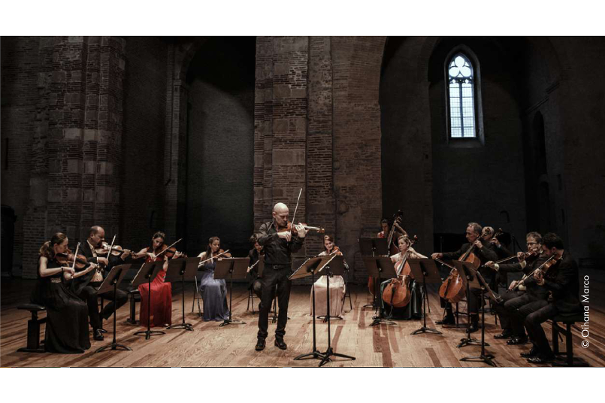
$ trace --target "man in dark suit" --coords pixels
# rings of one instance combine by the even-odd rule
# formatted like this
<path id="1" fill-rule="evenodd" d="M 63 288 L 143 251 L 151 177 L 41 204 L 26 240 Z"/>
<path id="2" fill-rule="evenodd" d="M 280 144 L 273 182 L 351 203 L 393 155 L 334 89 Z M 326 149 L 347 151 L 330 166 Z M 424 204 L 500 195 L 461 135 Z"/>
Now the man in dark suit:
<path id="1" fill-rule="evenodd" d="M 467 224 L 466 235 L 467 243 L 463 244 L 460 249 L 454 252 L 444 253 L 433 253 L 430 258 L 441 258 L 451 260 L 457 259 L 464 255 L 470 248 L 474 246 L 474 252 L 481 262 L 482 265 L 489 261 L 497 261 L 497 254 L 491 248 L 488 242 L 481 238 L 482 230 L 482 226 L 474 222 Z M 474 332 L 478 330 L 478 307 L 481 302 L 481 294 L 480 290 L 475 290 L 471 289 L 470 295 L 467 295 L 468 307 L 471 319 L 470 332 Z M 448 301 L 446 304 L 446 316 L 443 320 L 435 322 L 438 324 L 454 324 L 455 322 L 451 305 Z M 485 269 L 480 272 L 485 278 L 486 282 L 490 282 L 492 274 Z"/>
<path id="2" fill-rule="evenodd" d="M 554 356 L 541 324 L 547 320 L 551 319 L 560 314 L 574 314 L 582 310 L 579 300 L 579 291 L 578 268 L 576 263 L 568 252 L 564 250 L 564 244 L 560 237 L 553 233 L 548 233 L 543 238 L 543 256 L 557 260 L 544 274 L 541 270 L 535 272 L 533 277 L 537 285 L 552 293 L 552 302 L 547 302 L 544 306 L 529 313 L 525 316 L 524 325 L 533 344 L 532 349 L 527 353 L 522 354 L 529 362 L 540 364 L 552 361 Z M 523 306 L 517 310 L 522 313 Z"/>
<path id="3" fill-rule="evenodd" d="M 102 326 L 102 319 L 108 319 L 114 311 L 126 303 L 128 296 L 126 292 L 118 289 L 115 302 L 113 292 L 109 292 L 101 294 L 103 298 L 111 301 L 99 313 L 98 302 L 98 289 L 102 282 L 105 276 L 113 266 L 123 263 L 129 254 L 127 250 L 120 256 L 116 256 L 109 254 L 109 258 L 98 254 L 94 249 L 101 248 L 105 238 L 105 232 L 103 228 L 99 226 L 92 226 L 89 231 L 89 236 L 86 241 L 81 244 L 79 253 L 85 256 L 88 262 L 92 262 L 98 264 L 102 269 L 92 271 L 80 277 L 74 279 L 74 288 L 76 293 L 87 303 L 90 321 L 93 331 L 93 338 L 96 340 L 104 340 L 101 330 Z"/>
<path id="4" fill-rule="evenodd" d="M 277 294 L 279 309 L 277 325 L 275 333 L 275 346 L 283 350 L 288 349 L 284 339 L 291 283 L 288 277 L 291 273 L 291 254 L 301 249 L 306 235 L 306 231 L 303 225 L 296 225 L 296 233 L 286 230 L 289 211 L 288 207 L 282 203 L 277 203 L 272 210 L 273 221 L 262 224 L 256 236 L 259 244 L 263 247 L 265 252 L 263 276 L 262 280 L 261 303 L 259 315 L 257 342 L 254 350 L 259 351 L 265 349 L 265 340 L 268 335 L 268 316 L 274 291 L 277 285 Z"/>

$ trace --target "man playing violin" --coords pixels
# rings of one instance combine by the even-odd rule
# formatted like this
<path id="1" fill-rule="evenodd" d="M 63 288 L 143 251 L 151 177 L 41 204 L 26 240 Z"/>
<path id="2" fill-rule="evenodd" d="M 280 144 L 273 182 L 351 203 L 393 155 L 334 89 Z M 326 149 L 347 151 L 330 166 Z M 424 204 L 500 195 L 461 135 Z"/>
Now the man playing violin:
<path id="1" fill-rule="evenodd" d="M 544 269 L 535 271 L 533 278 L 538 286 L 552 292 L 552 302 L 545 301 L 542 307 L 533 310 L 525 316 L 524 323 L 533 345 L 532 349 L 527 353 L 522 354 L 529 362 L 538 364 L 550 362 L 555 358 L 541 325 L 546 320 L 551 319 L 560 314 L 574 314 L 582 311 L 582 307 L 579 301 L 579 291 L 578 268 L 576 263 L 568 252 L 564 250 L 564 244 L 560 237 L 553 233 L 548 233 L 543 238 L 543 256 L 548 259 L 553 258 L 550 262 L 546 262 Z M 521 315 L 525 306 L 518 309 Z"/>
<path id="2" fill-rule="evenodd" d="M 475 247 L 474 253 L 478 257 L 482 264 L 490 260 L 494 261 L 497 260 L 497 255 L 489 246 L 490 243 L 481 238 L 483 227 L 477 223 L 473 222 L 467 224 L 466 233 L 465 235 L 468 243 L 463 244 L 458 251 L 446 253 L 433 253 L 430 258 L 447 259 L 457 259 L 465 254 L 471 247 Z M 481 295 L 480 290 L 475 289 L 471 289 L 470 295 L 467 295 L 468 307 L 471 319 L 470 332 L 478 331 L 478 307 L 481 300 Z M 454 324 L 455 320 L 452 311 L 451 303 L 446 302 L 446 316 L 443 320 L 435 322 L 438 324 Z M 489 282 L 490 275 L 487 273 L 486 281 Z"/>
<path id="3" fill-rule="evenodd" d="M 85 275 L 74 279 L 74 288 L 79 297 L 87 302 L 90 321 L 93 331 L 93 336 L 94 340 L 104 340 L 101 330 L 102 326 L 102 318 L 107 320 L 114 311 L 126 303 L 128 297 L 127 293 L 119 289 L 117 290 L 115 302 L 113 291 L 101 294 L 102 298 L 106 299 L 111 301 L 99 313 L 98 300 L 98 289 L 102 283 L 105 275 L 114 266 L 123 263 L 130 253 L 129 251 L 124 251 L 121 256 L 115 256 L 109 253 L 109 257 L 100 255 L 97 250 L 102 247 L 105 237 L 105 232 L 103 228 L 99 226 L 92 226 L 89 231 L 89 235 L 86 241 L 82 243 L 80 250 L 82 254 L 86 257 L 87 261 L 99 265 L 99 269 L 91 271 Z"/>
<path id="4" fill-rule="evenodd" d="M 277 284 L 277 293 L 279 309 L 275 340 L 275 346 L 283 350 L 288 349 L 284 339 L 291 284 L 291 280 L 288 278 L 291 272 L 291 254 L 300 250 L 303 244 L 307 229 L 302 225 L 293 225 L 288 222 L 289 208 L 283 203 L 277 203 L 274 207 L 272 212 L 273 220 L 261 225 L 256 236 L 259 244 L 264 248 L 265 254 L 264 262 L 265 262 L 262 281 L 262 296 L 259 317 L 259 328 L 257 337 L 256 352 L 265 349 L 265 340 L 268 335 L 268 318 L 273 292 Z"/>
<path id="5" fill-rule="evenodd" d="M 531 302 L 535 302 L 539 305 L 545 300 L 548 298 L 548 292 L 529 279 L 518 290 L 514 290 L 518 282 L 514 280 L 505 292 L 500 294 L 505 303 L 495 306 L 503 332 L 494 336 L 494 338 L 499 339 L 504 339 L 511 338 L 507 342 L 508 345 L 524 344 L 528 341 L 523 324 L 523 320 L 518 318 L 515 313 L 517 309 Z M 528 252 L 517 252 L 518 263 L 499 264 L 492 261 L 487 262 L 485 266 L 496 271 L 499 274 L 504 274 L 522 272 L 526 274 L 530 273 L 542 264 L 546 259 L 540 255 L 542 250 L 542 236 L 536 232 L 529 232 L 526 236 L 527 248 Z"/>

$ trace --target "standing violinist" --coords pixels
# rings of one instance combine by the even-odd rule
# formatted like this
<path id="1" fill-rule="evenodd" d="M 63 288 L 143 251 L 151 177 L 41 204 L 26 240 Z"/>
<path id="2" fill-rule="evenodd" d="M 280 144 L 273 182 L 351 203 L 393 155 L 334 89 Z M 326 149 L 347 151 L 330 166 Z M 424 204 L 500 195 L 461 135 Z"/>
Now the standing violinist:
<path id="1" fill-rule="evenodd" d="M 140 325 L 152 327 L 170 325 L 172 312 L 172 290 L 170 282 L 165 282 L 165 278 L 168 267 L 168 260 L 172 257 L 176 258 L 181 256 L 181 252 L 177 252 L 170 256 L 168 248 L 165 242 L 166 235 L 162 232 L 158 231 L 152 237 L 152 246 L 144 248 L 135 254 L 135 258 L 145 258 L 145 263 L 156 262 L 164 262 L 162 268 L 158 273 L 151 283 L 151 289 L 148 283 L 142 283 L 138 287 L 141 296 L 140 317 Z"/>
<path id="2" fill-rule="evenodd" d="M 288 223 L 289 209 L 284 203 L 277 203 L 273 208 L 272 214 L 273 220 L 262 224 L 256 236 L 259 244 L 265 249 L 265 263 L 262 281 L 262 302 L 259 317 L 256 351 L 262 351 L 265 347 L 265 340 L 268 335 L 268 317 L 273 291 L 277 284 L 277 291 L 279 310 L 275 339 L 275 346 L 283 350 L 288 349 L 284 339 L 291 284 L 291 280 L 288 278 L 291 272 L 291 254 L 300 250 L 303 244 L 307 229 L 302 225 L 295 225 Z"/>
<path id="3" fill-rule="evenodd" d="M 99 313 L 98 298 L 99 294 L 97 292 L 104 278 L 113 265 L 122 264 L 129 254 L 129 251 L 125 251 L 121 256 L 115 256 L 109 253 L 109 257 L 98 255 L 97 250 L 102 247 L 105 237 L 105 232 L 103 228 L 99 226 L 92 226 L 89 231 L 89 235 L 86 242 L 82 243 L 80 250 L 82 254 L 86 257 L 87 261 L 98 265 L 98 269 L 91 271 L 85 275 L 74 279 L 74 290 L 87 304 L 91 327 L 93 328 L 93 339 L 99 341 L 104 339 L 103 335 L 101 331 L 102 325 L 102 318 L 107 320 L 114 311 L 126 303 L 128 297 L 126 292 L 118 289 L 116 295 L 116 299 L 114 302 L 114 295 L 113 291 L 100 294 L 103 298 L 111 301 Z"/>
<path id="4" fill-rule="evenodd" d="M 460 249 L 454 252 L 444 253 L 432 253 L 431 258 L 440 258 L 452 260 L 462 257 L 471 247 L 475 247 L 473 253 L 477 256 L 482 264 L 488 261 L 493 261 L 497 260 L 497 255 L 489 246 L 488 242 L 481 238 L 482 230 L 482 226 L 476 222 L 472 222 L 467 224 L 465 236 L 468 242 L 462 245 Z M 469 331 L 474 332 L 478 330 L 478 310 L 479 304 L 483 302 L 481 299 L 481 293 L 479 289 L 471 289 L 470 295 L 467 295 L 468 309 L 471 320 Z M 455 324 L 455 319 L 452 312 L 452 304 L 446 301 L 446 315 L 444 319 L 435 323 L 439 324 Z"/>
<path id="5" fill-rule="evenodd" d="M 399 308 L 390 306 L 385 308 L 385 302 L 388 306 L 388 301 L 382 300 L 382 307 L 386 316 L 390 319 L 401 319 L 405 320 L 412 319 L 418 319 L 422 317 L 422 305 L 423 291 L 419 285 L 410 274 L 406 274 L 411 278 L 401 281 L 406 281 L 407 286 L 411 295 L 410 301 L 406 306 Z M 399 274 L 401 280 L 406 267 L 402 267 L 408 259 L 426 259 L 427 257 L 415 251 L 412 246 L 412 242 L 408 236 L 400 236 L 397 241 L 399 252 L 390 258 Z M 394 279 L 388 279 L 381 284 L 380 290 L 382 294 L 385 287 Z M 388 308 L 388 316 L 386 311 Z"/>
<path id="6" fill-rule="evenodd" d="M 575 314 L 582 311 L 582 307 L 579 301 L 579 291 L 578 268 L 576 263 L 571 256 L 564 248 L 564 244 L 560 237 L 553 233 L 547 233 L 543 238 L 543 254 L 546 259 L 552 258 L 551 262 L 545 263 L 545 267 L 552 263 L 545 273 L 541 270 L 536 270 L 532 277 L 538 286 L 552 292 L 552 302 L 545 301 L 542 307 L 528 311 L 524 305 L 518 309 L 519 316 L 525 316 L 524 324 L 526 328 L 533 346 L 529 352 L 521 355 L 531 363 L 542 364 L 553 360 L 554 356 L 541 324 L 547 320 L 551 319 L 560 314 Z"/>
<path id="7" fill-rule="evenodd" d="M 201 270 L 201 277 L 199 281 L 201 294 L 203 301 L 203 321 L 223 321 L 229 319 L 229 311 L 227 303 L 227 289 L 225 279 L 214 279 L 214 273 L 218 258 L 223 257 L 231 257 L 231 255 L 223 251 L 220 247 L 220 237 L 214 236 L 209 239 L 207 250 L 198 255 L 203 263 Z"/>
<path id="8" fill-rule="evenodd" d="M 343 313 L 344 303 L 344 299 L 346 288 L 344 278 L 340 275 L 334 275 L 330 277 L 330 316 L 341 318 Z M 327 276 L 323 275 L 314 283 L 316 303 L 315 301 L 316 309 L 315 311 L 317 316 L 327 316 Z M 341 255 L 343 254 L 334 243 L 334 238 L 329 235 L 324 235 L 324 250 L 317 256 L 327 256 L 332 254 Z M 312 315 L 313 291 L 311 291 L 310 298 L 311 307 L 310 312 Z M 348 269 L 348 264 L 344 262 L 345 267 Z"/>
<path id="9" fill-rule="evenodd" d="M 533 281 L 529 280 L 517 290 L 513 290 L 518 282 L 514 280 L 505 292 L 499 294 L 504 302 L 495 306 L 496 312 L 498 315 L 502 329 L 502 333 L 495 335 L 494 339 L 502 339 L 511 338 L 506 343 L 510 345 L 521 344 L 526 343 L 527 339 L 522 320 L 517 319 L 513 313 L 520 307 L 531 302 L 545 300 L 548 298 L 548 292 L 542 288 L 537 286 Z M 540 256 L 542 249 L 542 236 L 536 232 L 529 232 L 526 236 L 527 252 L 517 252 L 518 263 L 499 264 L 492 261 L 487 262 L 485 266 L 495 270 L 498 274 L 502 274 L 522 272 L 526 274 L 532 271 L 546 260 Z"/>

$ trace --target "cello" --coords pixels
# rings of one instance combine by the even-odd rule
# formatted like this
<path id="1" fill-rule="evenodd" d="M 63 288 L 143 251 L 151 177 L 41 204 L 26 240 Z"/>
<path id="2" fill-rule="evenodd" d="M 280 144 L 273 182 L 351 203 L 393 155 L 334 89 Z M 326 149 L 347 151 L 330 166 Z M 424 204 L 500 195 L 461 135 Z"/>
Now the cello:
<path id="1" fill-rule="evenodd" d="M 414 236 L 414 238 L 410 240 L 408 238 L 408 248 L 401 259 L 396 263 L 395 267 L 397 271 L 397 278 L 391 280 L 385 287 L 383 291 L 382 298 L 384 302 L 394 307 L 401 308 L 407 306 L 411 299 L 410 282 L 413 278 L 411 274 L 411 268 L 407 262 L 410 252 L 409 248 L 417 241 L 417 236 Z"/>
<path id="2" fill-rule="evenodd" d="M 445 299 L 452 303 L 460 302 L 466 296 L 466 291 L 461 277 L 455 267 L 444 262 L 439 259 L 433 259 L 451 269 L 450 274 L 442 284 L 439 289 L 439 293 L 440 297 Z M 481 262 L 478 256 L 474 252 L 476 246 L 474 242 L 469 248 L 457 261 L 468 262 L 476 270 L 479 278 L 480 275 L 477 269 L 481 266 Z M 500 234 L 503 230 L 499 229 L 494 235 L 494 237 Z M 485 286 L 487 285 L 481 276 L 481 278 Z M 491 290 L 488 291 L 493 294 Z"/>
<path id="3" fill-rule="evenodd" d="M 403 213 L 400 209 L 393 215 L 394 219 L 393 224 L 392 224 L 388 234 L 384 234 L 384 231 L 378 234 L 378 238 L 387 238 L 387 251 L 392 254 L 396 254 L 398 251 L 392 251 L 392 247 L 395 246 L 392 241 L 396 230 L 402 233 L 402 235 L 407 235 L 407 232 L 401 228 L 400 224 L 402 223 L 402 219 Z M 374 296 L 374 289 L 375 285 L 373 276 L 368 276 L 368 288 L 371 295 Z"/>

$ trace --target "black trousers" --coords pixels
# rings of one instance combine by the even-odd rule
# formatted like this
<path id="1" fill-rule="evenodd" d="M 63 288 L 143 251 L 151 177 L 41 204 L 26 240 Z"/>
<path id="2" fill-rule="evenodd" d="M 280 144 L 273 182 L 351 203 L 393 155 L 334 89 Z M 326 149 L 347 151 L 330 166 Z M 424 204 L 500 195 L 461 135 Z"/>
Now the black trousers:
<path id="1" fill-rule="evenodd" d="M 275 330 L 276 338 L 283 338 L 285 334 L 285 330 L 287 319 L 287 315 L 291 285 L 291 281 L 287 278 L 291 274 L 290 265 L 266 265 L 263 271 L 261 305 L 259 315 L 259 323 L 258 338 L 265 339 L 268 335 L 268 318 L 274 291 L 277 284 L 277 294 L 279 309 L 276 332 Z"/>
<path id="2" fill-rule="evenodd" d="M 513 291 L 507 290 L 498 294 L 503 298 L 503 303 L 499 304 L 495 304 L 494 307 L 500 321 L 501 328 L 505 331 L 511 332 L 512 334 L 513 329 L 512 325 L 511 312 L 505 308 L 505 303 L 511 300 L 520 297 L 525 293 L 522 291 Z"/>
<path id="3" fill-rule="evenodd" d="M 254 279 L 249 288 L 249 289 L 253 289 L 252 290 L 256 296 L 260 299 L 262 299 L 262 283 L 261 279 Z"/>
<path id="4" fill-rule="evenodd" d="M 525 337 L 525 322 L 527 317 L 532 313 L 547 305 L 549 303 L 544 299 L 538 299 L 526 293 L 522 295 L 522 296 L 508 300 L 504 305 L 505 309 L 509 314 L 513 335 L 519 337 Z"/>
<path id="5" fill-rule="evenodd" d="M 93 329 L 97 329 L 102 328 L 102 322 L 101 317 L 106 320 L 114 313 L 114 306 L 116 310 L 126 303 L 128 299 L 128 294 L 122 290 L 118 289 L 116 293 L 116 299 L 114 302 L 114 295 L 113 291 L 100 294 L 103 298 L 112 301 L 105 305 L 101 313 L 99 314 L 97 286 L 89 284 L 80 291 L 79 297 L 87 303 L 90 322 Z"/>
<path id="6" fill-rule="evenodd" d="M 524 323 L 530 338 L 540 357 L 551 357 L 553 354 L 541 324 L 547 320 L 555 317 L 559 312 L 553 303 L 548 303 L 544 301 L 545 305 L 527 315 Z"/>

